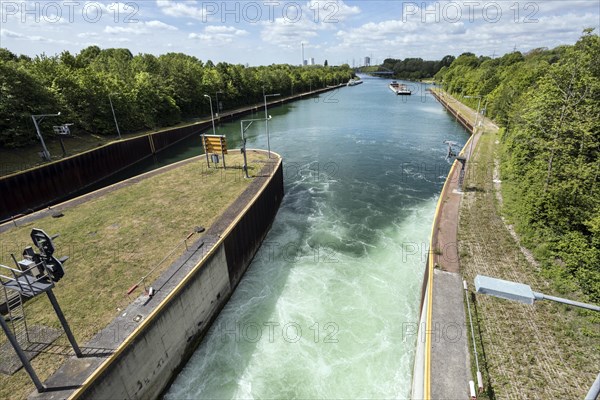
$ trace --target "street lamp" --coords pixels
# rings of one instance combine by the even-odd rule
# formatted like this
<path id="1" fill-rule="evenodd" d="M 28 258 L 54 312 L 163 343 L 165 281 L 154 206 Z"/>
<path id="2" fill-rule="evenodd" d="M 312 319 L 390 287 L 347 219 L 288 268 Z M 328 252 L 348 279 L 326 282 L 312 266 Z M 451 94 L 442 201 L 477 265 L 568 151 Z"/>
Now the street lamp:
<path id="1" fill-rule="evenodd" d="M 242 149 L 241 151 L 243 155 L 244 161 L 243 169 L 245 173 L 245 178 L 250 178 L 248 174 L 247 158 L 246 153 L 246 139 L 244 134 L 247 129 L 251 126 L 253 122 L 258 121 L 267 121 L 271 119 L 273 117 L 269 116 L 268 117 L 263 119 L 259 119 L 241 120 L 240 123 L 241 131 L 242 145 Z M 244 122 L 250 122 L 245 128 L 244 126 Z"/>
<path id="2" fill-rule="evenodd" d="M 477 130 L 477 127 L 478 119 L 480 111 L 480 104 L 482 96 L 480 95 L 475 95 L 471 96 L 463 96 L 466 98 L 478 98 L 478 102 L 476 118 L 472 135 L 474 136 Z M 470 160 L 472 152 L 474 137 L 472 137 L 470 141 L 469 149 L 468 162 L 471 163 L 471 160 Z"/>
<path id="3" fill-rule="evenodd" d="M 43 149 L 42 154 L 43 158 L 47 161 L 51 161 L 51 157 L 49 152 L 47 148 L 40 130 L 38 123 L 42 121 L 45 117 L 53 117 L 60 116 L 61 112 L 57 112 L 59 113 L 53 114 L 32 115 L 32 117 L 37 134 L 41 142 Z"/>
<path id="4" fill-rule="evenodd" d="M 210 103 L 211 113 L 212 126 L 213 130 L 213 135 L 216 135 L 214 117 L 212 104 L 212 100 L 210 96 L 206 94 L 204 94 L 204 97 L 208 98 Z"/>
<path id="5" fill-rule="evenodd" d="M 521 302 L 527 304 L 533 304 L 535 300 L 550 300 L 595 311 L 600 312 L 600 306 L 578 302 L 567 299 L 546 295 L 538 292 L 534 292 L 529 285 L 485 276 L 481 275 L 477 275 L 474 281 L 477 293 L 488 294 L 497 297 Z"/>
<path id="6" fill-rule="evenodd" d="M 533 291 L 529 285 L 485 276 L 481 275 L 477 275 L 474 281 L 477 293 L 483 294 L 487 294 L 492 296 L 532 305 L 537 300 L 549 300 L 587 309 L 600 312 L 600 306 L 570 300 L 548 295 Z M 587 400 L 595 400 L 600 394 L 600 375 L 599 373 L 585 398 Z"/>
<path id="7" fill-rule="evenodd" d="M 477 127 L 478 119 L 480 111 L 481 98 L 484 96 L 478 95 L 472 95 L 467 96 L 463 96 L 466 98 L 478 98 L 478 102 L 476 118 L 474 126 L 475 126 L 474 132 L 474 134 Z"/>
<path id="8" fill-rule="evenodd" d="M 223 92 L 221 91 L 217 91 L 216 94 L 216 101 L 217 111 L 216 113 L 217 117 L 218 117 L 220 109 L 220 103 L 219 105 L 218 95 L 219 93 L 223 94 Z"/>
<path id="9" fill-rule="evenodd" d="M 268 118 L 267 103 L 267 98 L 269 97 L 273 97 L 280 96 L 280 94 L 279 93 L 271 94 L 265 94 L 265 91 L 263 86 L 264 108 L 265 106 L 265 126 L 267 138 L 268 154 L 268 158 L 271 158 L 270 143 L 270 139 L 268 126 L 269 116 Z"/>
<path id="10" fill-rule="evenodd" d="M 118 124 L 112 101 L 111 96 L 113 95 L 117 95 L 120 93 L 110 93 L 109 96 L 109 100 L 113 116 L 116 128 L 118 134 L 118 138 L 121 140 L 122 138 Z"/>

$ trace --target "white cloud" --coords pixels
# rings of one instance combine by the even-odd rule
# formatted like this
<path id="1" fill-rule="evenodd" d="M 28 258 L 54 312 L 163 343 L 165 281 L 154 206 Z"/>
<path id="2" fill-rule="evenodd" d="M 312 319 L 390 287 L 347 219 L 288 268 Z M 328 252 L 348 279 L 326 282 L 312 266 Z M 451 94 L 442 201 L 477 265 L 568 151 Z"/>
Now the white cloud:
<path id="1" fill-rule="evenodd" d="M 324 31 L 332 31 L 336 29 L 347 20 L 351 16 L 359 15 L 361 11 L 359 7 L 355 6 L 349 6 L 343 0 L 331 1 L 311 0 L 301 7 L 301 11 L 294 10 L 293 12 L 284 13 L 282 17 L 276 18 L 271 21 L 262 21 L 261 39 L 265 42 L 289 49 L 298 47 L 301 42 L 307 42 L 312 38 L 316 38 Z"/>
<path id="2" fill-rule="evenodd" d="M 142 25 L 137 25 L 128 27 L 116 26 L 106 26 L 102 32 L 113 35 L 119 35 L 128 34 L 139 35 L 148 33 L 147 29 Z"/>
<path id="3" fill-rule="evenodd" d="M 94 32 L 85 32 L 77 34 L 77 37 L 82 38 L 89 38 L 98 37 L 99 35 L 98 33 Z"/>
<path id="4" fill-rule="evenodd" d="M 195 33 L 191 33 L 188 35 L 188 39 L 196 40 L 200 40 L 211 46 L 216 46 L 233 42 L 236 37 L 247 36 L 250 32 L 230 26 L 211 26 L 213 25 L 205 27 L 204 32 L 199 34 Z"/>
<path id="5" fill-rule="evenodd" d="M 206 21 L 206 15 L 205 11 L 201 8 L 194 6 L 198 3 L 195 1 L 178 2 L 170 0 L 156 0 L 157 5 L 165 15 L 176 17 L 186 17 Z"/>
<path id="6" fill-rule="evenodd" d="M 112 38 L 108 38 L 109 43 L 110 42 L 119 43 L 128 43 L 132 41 L 128 38 L 118 37 L 110 37 Z"/>
<path id="7" fill-rule="evenodd" d="M 238 1 L 168 0 L 141 1 L 115 0 L 83 0 L 73 7 L 71 20 L 65 2 L 16 1 L 11 3 L 0 0 L 4 4 L 25 4 L 31 9 L 36 4 L 44 10 L 40 16 L 28 14 L 26 20 L 18 11 L 1 15 L 1 45 L 16 53 L 32 55 L 43 53 L 58 54 L 63 50 L 78 51 L 91 41 L 100 46 L 109 46 L 116 41 L 130 40 L 131 51 L 158 54 L 162 51 L 180 51 L 204 58 L 257 65 L 278 62 L 293 62 L 299 56 L 300 42 L 305 44 L 306 56 L 338 63 L 370 55 L 380 61 L 389 56 L 397 58 L 415 57 L 438 59 L 447 54 L 457 55 L 466 51 L 487 55 L 501 55 L 514 49 L 527 51 L 533 48 L 575 43 L 585 27 L 599 27 L 600 11 L 597 0 L 575 0 L 567 2 L 538 0 L 532 2 L 436 0 L 432 1 L 384 1 L 284 0 L 271 7 L 264 1 L 242 0 Z M 92 22 L 99 7 L 103 13 L 98 21 Z M 62 12 L 62 17 L 55 6 L 43 8 L 42 4 L 57 4 Z M 262 14 L 255 20 L 256 9 L 252 4 L 258 5 Z M 494 20 L 496 6 L 501 10 L 500 19 Z M 84 15 L 83 10 L 86 5 L 91 5 Z"/>
<path id="8" fill-rule="evenodd" d="M 126 26 L 115 26 L 109 25 L 104 28 L 104 33 L 115 35 L 119 35 L 128 34 L 137 35 L 148 34 L 151 30 L 162 31 L 176 31 L 179 29 L 177 28 L 157 20 L 152 21 L 135 23 L 136 24 L 126 24 Z"/>
<path id="9" fill-rule="evenodd" d="M 358 26 L 348 26 L 339 30 L 336 34 L 338 44 L 329 48 L 331 52 L 347 55 L 349 51 L 367 54 L 378 54 L 381 59 L 390 55 L 397 58 L 416 57 L 435 59 L 447 54 L 457 55 L 466 51 L 487 55 L 500 55 L 515 49 L 523 51 L 542 46 L 553 47 L 563 43 L 573 43 L 586 26 L 598 26 L 598 10 L 590 11 L 590 2 L 572 2 L 578 6 L 575 10 L 570 3 L 543 1 L 527 6 L 523 3 L 503 2 L 484 3 L 442 2 L 429 3 L 422 9 L 417 2 L 404 3 L 400 16 L 376 22 L 368 22 Z"/>
<path id="10" fill-rule="evenodd" d="M 208 26 L 203 30 L 207 33 L 231 33 L 236 31 L 236 28 L 235 28 L 231 26 Z"/>
<path id="11" fill-rule="evenodd" d="M 42 36 L 36 35 L 28 35 L 13 31 L 2 28 L 0 31 L 0 37 L 4 37 L 8 39 L 24 40 L 26 41 L 33 42 L 54 43 L 63 45 L 69 43 L 64 40 L 57 40 L 50 38 Z"/>
<path id="12" fill-rule="evenodd" d="M 26 38 L 26 36 L 17 32 L 14 32 L 3 28 L 1 29 L 0 30 L 0 36 L 8 38 L 12 38 L 17 39 Z"/>
<path id="13" fill-rule="evenodd" d="M 335 23 L 342 22 L 352 16 L 360 14 L 361 10 L 358 6 L 349 6 L 342 0 L 322 1 L 324 0 L 310 0 L 303 9 L 303 13 L 308 13 L 312 18 L 316 22 L 322 21 L 326 23 Z"/>
<path id="14" fill-rule="evenodd" d="M 166 30 L 170 30 L 174 31 L 179 29 L 178 28 L 174 26 L 165 23 L 157 20 L 152 20 L 154 21 L 149 21 L 145 23 L 146 26 L 150 28 L 162 29 Z"/>

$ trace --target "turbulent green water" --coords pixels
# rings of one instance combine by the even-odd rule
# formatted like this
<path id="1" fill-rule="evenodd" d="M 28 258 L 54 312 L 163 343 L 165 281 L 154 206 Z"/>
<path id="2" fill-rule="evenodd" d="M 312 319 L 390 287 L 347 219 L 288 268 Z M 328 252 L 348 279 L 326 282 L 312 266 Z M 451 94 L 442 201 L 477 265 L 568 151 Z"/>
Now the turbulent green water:
<path id="1" fill-rule="evenodd" d="M 465 143 L 466 134 L 432 97 L 419 93 L 409 97 L 396 96 L 387 88 L 388 80 L 365 78 L 365 83 L 270 110 L 271 147 L 284 157 L 286 195 L 269 235 L 233 296 L 200 346 L 167 393 L 167 399 L 200 398 L 406 398 L 409 394 L 416 337 L 402 335 L 416 323 L 428 236 L 437 198 L 449 166 L 443 141 L 447 139 Z M 266 148 L 264 123 L 256 123 L 247 131 L 249 147 Z M 239 145 L 239 121 L 220 126 L 218 133 L 227 134 L 232 146 Z"/>

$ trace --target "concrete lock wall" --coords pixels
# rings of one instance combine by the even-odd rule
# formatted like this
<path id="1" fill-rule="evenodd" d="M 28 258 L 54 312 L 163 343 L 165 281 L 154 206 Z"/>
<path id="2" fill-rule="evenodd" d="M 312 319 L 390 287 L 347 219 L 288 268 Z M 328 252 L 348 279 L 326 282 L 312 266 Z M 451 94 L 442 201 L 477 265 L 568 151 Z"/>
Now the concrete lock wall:
<path id="1" fill-rule="evenodd" d="M 76 399 L 151 399 L 159 397 L 174 375 L 189 358 L 235 289 L 267 233 L 276 214 L 283 197 L 283 171 L 281 159 L 275 166 L 275 171 L 245 208 L 224 231 L 220 238 L 211 246 L 205 243 L 206 253 L 190 272 L 125 341 L 92 375 L 71 398 Z"/>

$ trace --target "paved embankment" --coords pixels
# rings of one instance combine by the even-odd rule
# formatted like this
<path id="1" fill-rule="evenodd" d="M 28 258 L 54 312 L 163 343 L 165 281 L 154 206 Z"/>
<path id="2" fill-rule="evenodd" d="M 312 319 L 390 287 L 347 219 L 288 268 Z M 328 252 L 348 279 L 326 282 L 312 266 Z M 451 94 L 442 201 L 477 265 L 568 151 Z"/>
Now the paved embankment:
<path id="1" fill-rule="evenodd" d="M 549 302 L 538 302 L 532 306 L 474 294 L 473 279 L 478 274 L 529 284 L 535 289 L 553 295 L 561 296 L 527 249 L 521 247 L 518 236 L 501 214 L 502 197 L 499 164 L 500 129 L 490 120 L 485 117 L 477 131 L 482 133 L 473 144 L 472 162 L 467 161 L 467 173 L 464 190 L 458 211 L 457 259 L 456 282 L 445 282 L 439 278 L 444 272 L 436 273 L 434 279 L 432 322 L 451 322 L 445 312 L 456 312 L 460 298 L 465 298 L 460 282 L 460 275 L 468 282 L 472 314 L 475 326 L 475 339 L 483 381 L 484 391 L 478 394 L 478 398 L 553 399 L 583 398 L 597 375 L 600 356 L 596 349 L 599 324 L 583 312 L 575 312 L 573 308 Z M 437 346 L 433 341 L 431 367 L 431 398 L 467 398 L 466 388 L 458 397 L 447 382 L 462 378 L 464 361 L 445 357 L 443 345 Z M 474 125 L 475 112 L 446 93 L 440 92 L 438 97 L 459 120 L 463 119 Z M 441 269 L 454 268 L 453 260 L 444 260 L 444 253 L 440 265 Z M 475 366 L 466 372 L 470 379 L 475 379 Z M 584 301 L 575 290 L 569 296 Z M 468 347 L 473 361 L 473 342 Z M 470 334 L 467 326 L 462 332 L 465 337 Z M 445 205 L 453 202 L 452 197 L 446 197 Z M 437 296 L 451 301 L 434 301 Z M 438 239 L 438 246 L 449 242 Z M 448 224 L 442 223 L 440 234 Z"/>
<path id="2" fill-rule="evenodd" d="M 455 399 L 466 398 L 469 393 L 470 367 L 468 344 L 468 330 L 464 309 L 464 291 L 460 272 L 457 233 L 460 203 L 463 195 L 462 189 L 459 185 L 462 166 L 461 162 L 455 161 L 448 175 L 440 196 L 432 229 L 430 254 L 426 276 L 428 289 L 426 305 L 430 308 L 425 316 L 426 327 L 425 340 L 425 384 L 424 397 L 435 399 Z M 435 98 L 468 130 L 472 131 L 474 127 L 475 111 L 471 110 L 440 92 L 432 92 Z M 460 154 L 466 161 L 466 169 L 468 170 L 472 149 L 476 148 L 480 133 L 476 132 L 467 142 Z"/>

